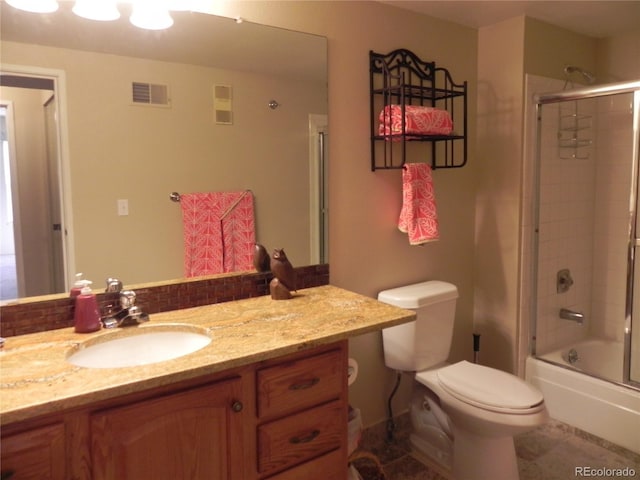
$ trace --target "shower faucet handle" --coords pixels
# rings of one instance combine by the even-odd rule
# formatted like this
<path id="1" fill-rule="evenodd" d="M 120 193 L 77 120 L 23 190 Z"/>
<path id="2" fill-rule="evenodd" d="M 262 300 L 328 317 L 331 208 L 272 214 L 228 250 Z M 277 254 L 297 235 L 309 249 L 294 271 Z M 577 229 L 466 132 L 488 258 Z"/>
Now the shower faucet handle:
<path id="1" fill-rule="evenodd" d="M 557 272 L 557 276 L 556 280 L 557 282 L 556 286 L 557 290 L 557 293 L 563 293 L 567 292 L 574 283 L 570 273 L 570 269 L 562 269 Z"/>

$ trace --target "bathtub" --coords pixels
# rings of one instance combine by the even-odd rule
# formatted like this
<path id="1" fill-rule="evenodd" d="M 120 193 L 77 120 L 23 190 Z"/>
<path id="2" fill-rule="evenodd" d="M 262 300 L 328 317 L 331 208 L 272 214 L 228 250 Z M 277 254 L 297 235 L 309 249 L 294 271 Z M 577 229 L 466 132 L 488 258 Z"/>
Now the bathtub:
<path id="1" fill-rule="evenodd" d="M 582 373 L 578 370 L 594 367 L 593 374 L 622 380 L 621 370 L 622 344 L 596 340 L 589 340 L 545 355 L 540 358 L 528 357 L 526 363 L 526 379 L 542 391 L 550 417 L 566 423 L 640 454 L 640 391 L 626 387 Z M 572 348 L 576 350 L 580 359 L 572 366 L 566 361 L 568 352 Z M 618 363 L 614 361 L 599 361 L 598 358 L 616 359 Z M 564 366 L 555 365 L 548 362 L 555 362 Z"/>
<path id="2" fill-rule="evenodd" d="M 539 358 L 567 367 L 586 372 L 594 376 L 620 383 L 623 381 L 623 369 L 624 347 L 623 342 L 618 342 L 594 339 L 580 342 L 544 355 L 540 355 Z M 570 350 L 577 353 L 577 359 L 572 363 L 569 362 Z"/>

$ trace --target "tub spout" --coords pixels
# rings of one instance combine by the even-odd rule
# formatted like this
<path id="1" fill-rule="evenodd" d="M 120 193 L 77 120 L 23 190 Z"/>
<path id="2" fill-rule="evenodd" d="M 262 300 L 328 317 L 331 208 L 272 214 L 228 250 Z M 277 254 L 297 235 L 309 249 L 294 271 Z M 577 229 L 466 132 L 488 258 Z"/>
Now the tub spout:
<path id="1" fill-rule="evenodd" d="M 580 312 L 575 311 L 563 308 L 561 308 L 559 314 L 560 318 L 576 322 L 580 325 L 582 325 L 584 321 L 584 314 Z"/>

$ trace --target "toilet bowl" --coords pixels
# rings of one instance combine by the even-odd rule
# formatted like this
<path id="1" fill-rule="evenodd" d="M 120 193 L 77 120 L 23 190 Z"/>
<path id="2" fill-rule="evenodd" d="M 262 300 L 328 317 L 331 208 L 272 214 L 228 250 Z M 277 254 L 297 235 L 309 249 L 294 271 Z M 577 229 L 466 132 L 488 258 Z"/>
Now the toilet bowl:
<path id="1" fill-rule="evenodd" d="M 415 379 L 439 400 L 440 408 L 448 418 L 453 440 L 452 476 L 456 480 L 515 480 L 519 479 L 513 436 L 530 430 L 547 422 L 548 416 L 543 397 L 539 390 L 513 374 L 465 361 L 446 365 L 452 336 L 457 288 L 445 282 L 430 281 L 380 292 L 378 299 L 386 303 L 416 310 L 416 321 L 383 330 L 384 361 L 390 368 L 415 373 Z M 417 444 L 428 442 L 429 436 L 424 436 Z"/>
<path id="2" fill-rule="evenodd" d="M 438 396 L 443 410 L 448 416 L 453 430 L 453 478 L 463 480 L 483 479 L 508 480 L 518 480 L 518 469 L 512 436 L 524 433 L 545 423 L 549 419 L 542 395 L 539 391 L 516 376 L 494 369 L 463 361 L 446 367 L 416 373 L 415 379 Z"/>

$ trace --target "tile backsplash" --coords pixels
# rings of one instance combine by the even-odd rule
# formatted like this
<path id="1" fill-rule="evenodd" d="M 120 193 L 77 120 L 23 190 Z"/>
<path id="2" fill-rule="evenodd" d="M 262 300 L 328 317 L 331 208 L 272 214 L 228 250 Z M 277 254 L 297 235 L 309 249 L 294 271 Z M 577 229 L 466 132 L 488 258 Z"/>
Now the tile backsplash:
<path id="1" fill-rule="evenodd" d="M 236 300 L 269 294 L 269 283 L 273 277 L 271 273 L 258 273 L 254 272 L 160 284 L 152 284 L 134 287 L 137 297 L 136 303 L 144 311 L 150 314 Z M 73 326 L 74 300 L 66 296 L 50 299 L 3 305 L 0 309 L 0 336 L 5 337 L 69 327 Z M 329 284 L 329 264 L 322 264 L 296 268 L 298 289 L 307 288 Z M 97 293 L 98 301 L 102 309 L 117 301 L 117 294 Z"/>

